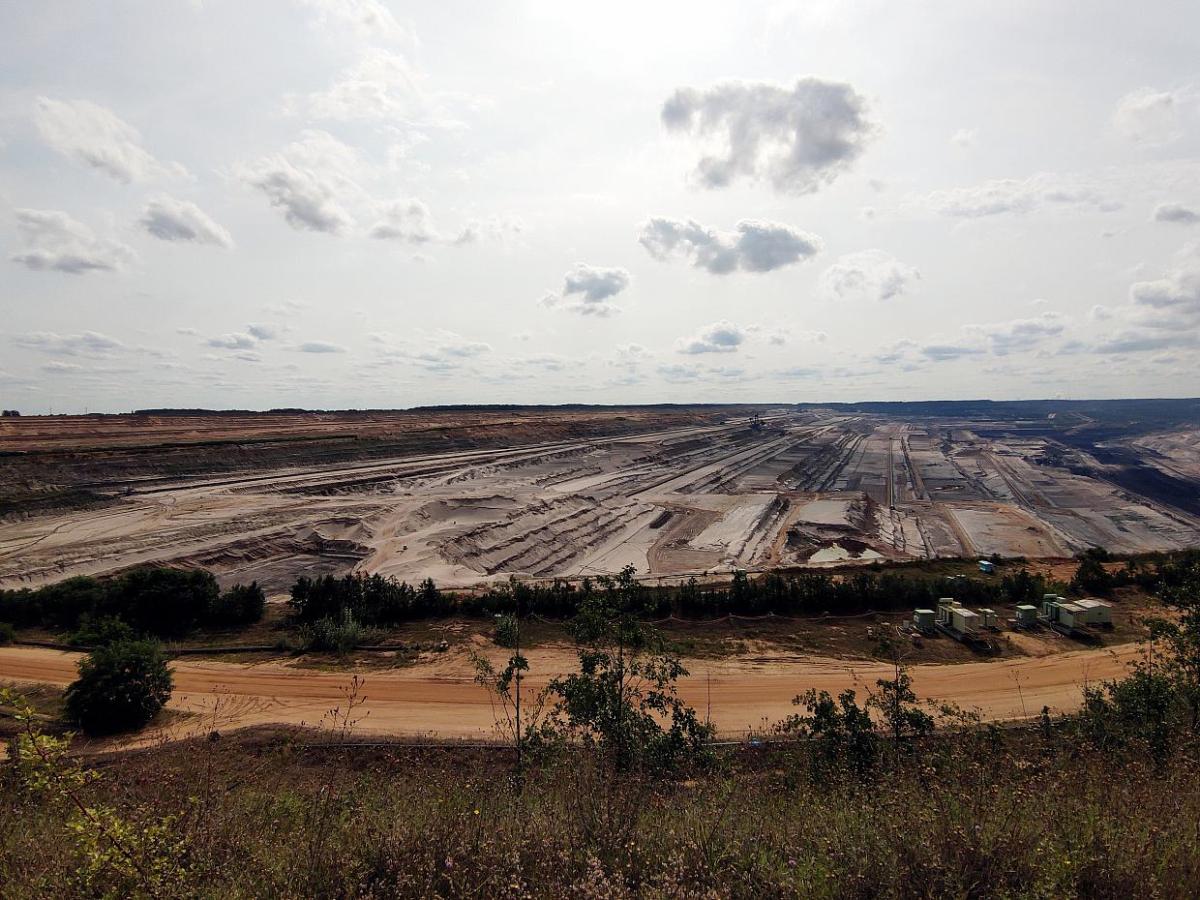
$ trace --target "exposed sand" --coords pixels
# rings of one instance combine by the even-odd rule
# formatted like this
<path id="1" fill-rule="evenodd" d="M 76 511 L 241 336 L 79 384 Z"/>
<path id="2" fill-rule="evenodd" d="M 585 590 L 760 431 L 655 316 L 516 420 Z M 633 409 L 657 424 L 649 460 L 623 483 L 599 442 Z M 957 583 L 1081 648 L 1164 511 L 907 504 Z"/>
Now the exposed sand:
<path id="1" fill-rule="evenodd" d="M 1170 550 L 1200 543 L 1200 521 L 1099 480 L 1045 464 L 1046 439 L 1016 435 L 992 440 L 965 428 L 942 430 L 882 419 L 777 411 L 764 417 L 765 428 L 750 430 L 744 417 L 728 412 L 720 422 L 533 444 L 538 428 L 561 437 L 592 422 L 581 414 L 528 413 L 409 416 L 342 416 L 218 417 L 208 423 L 214 436 L 246 432 L 261 437 L 334 433 L 351 442 L 384 434 L 419 432 L 426 447 L 484 430 L 523 435 L 527 443 L 353 461 L 134 479 L 122 484 L 121 497 L 103 507 L 0 520 L 0 587 L 34 586 L 76 574 L 101 574 L 149 562 L 208 568 L 224 584 L 255 579 L 277 597 L 301 574 L 360 571 L 457 588 L 516 576 L 543 578 L 613 573 L 630 564 L 643 576 L 668 578 L 721 570 L 997 553 L 1032 558 L 1069 555 L 1097 543 L 1115 551 Z M 0 447 L 47 447 L 51 458 L 71 439 L 121 445 L 202 439 L 205 420 L 108 417 L 4 425 Z M 1191 434 L 1153 436 L 1153 444 L 1184 458 Z M 653 427 L 654 413 L 630 412 L 639 427 Z M 622 418 L 608 412 L 608 427 L 627 427 Z"/>
<path id="2" fill-rule="evenodd" d="M 268 724 L 317 725 L 337 706 L 345 706 L 345 693 L 354 672 L 315 671 L 275 662 L 252 665 L 204 661 L 174 662 L 175 690 L 169 708 L 200 715 L 174 728 L 171 736 Z M 923 698 L 955 703 L 992 721 L 1037 716 L 1045 705 L 1057 713 L 1078 708 L 1083 684 L 1120 676 L 1141 651 L 1137 644 L 1099 650 L 1086 650 L 996 662 L 912 666 L 914 689 Z M 683 698 L 714 723 L 722 734 L 738 735 L 781 719 L 793 712 L 792 698 L 810 688 L 835 692 L 854 687 L 862 695 L 878 678 L 891 676 L 890 667 L 877 663 L 801 657 L 755 657 L 685 661 L 692 674 L 680 684 Z M 494 719 L 487 693 L 473 682 L 469 657 L 458 651 L 411 668 L 361 671 L 364 717 L 354 731 L 358 734 L 480 738 L 492 736 Z M 0 681 L 27 682 L 64 686 L 75 678 L 78 655 L 43 648 L 0 648 Z M 576 660 L 568 648 L 543 648 L 528 652 L 532 674 L 525 684 L 536 692 L 551 676 L 572 670 Z M 139 744 L 156 739 L 152 732 L 138 737 Z M 490 647 L 489 654 L 498 661 L 504 652 Z"/>

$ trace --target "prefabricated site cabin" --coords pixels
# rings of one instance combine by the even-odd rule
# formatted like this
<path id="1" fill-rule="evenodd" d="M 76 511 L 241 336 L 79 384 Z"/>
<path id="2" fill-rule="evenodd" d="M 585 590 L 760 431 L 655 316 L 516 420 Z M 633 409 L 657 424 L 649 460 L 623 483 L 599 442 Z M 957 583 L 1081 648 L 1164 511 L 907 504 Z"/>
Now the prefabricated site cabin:
<path id="1" fill-rule="evenodd" d="M 978 567 L 981 572 L 985 574 L 993 574 L 995 569 L 994 563 L 988 560 L 979 560 Z"/>
<path id="2" fill-rule="evenodd" d="M 928 609 L 915 609 L 913 616 L 913 623 L 916 628 L 923 632 L 932 631 L 936 624 L 936 614 L 934 610 Z"/>
<path id="3" fill-rule="evenodd" d="M 1075 605 L 1083 608 L 1087 615 L 1087 624 L 1095 626 L 1112 626 L 1112 607 L 1109 603 L 1093 598 L 1077 600 Z"/>
<path id="4" fill-rule="evenodd" d="M 1031 626 L 1036 623 L 1038 611 L 1036 606 L 1025 604 L 1021 604 L 1016 607 L 1016 615 L 1015 620 L 1017 625 L 1024 626 Z"/>

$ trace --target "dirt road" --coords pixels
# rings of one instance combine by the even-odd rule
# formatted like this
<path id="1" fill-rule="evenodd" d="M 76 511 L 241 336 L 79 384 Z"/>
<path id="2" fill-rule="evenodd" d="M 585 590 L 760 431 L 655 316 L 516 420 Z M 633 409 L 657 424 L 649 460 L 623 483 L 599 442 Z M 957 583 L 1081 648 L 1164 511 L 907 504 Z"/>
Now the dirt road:
<path id="1" fill-rule="evenodd" d="M 176 688 L 169 707 L 193 714 L 172 729 L 175 736 L 256 725 L 329 723 L 329 710 L 345 703 L 345 693 L 353 673 L 320 671 L 274 662 L 253 665 L 190 660 L 173 664 Z M 1109 649 L 1077 651 L 1044 657 L 950 665 L 922 665 L 911 668 L 915 689 L 922 698 L 950 701 L 995 721 L 1037 716 L 1044 705 L 1061 712 L 1079 706 L 1082 684 L 1119 676 L 1140 652 L 1139 646 L 1130 644 Z M 877 663 L 801 657 L 756 657 L 715 661 L 687 660 L 692 675 L 681 684 L 681 695 L 704 716 L 709 715 L 722 734 L 735 735 L 779 720 L 794 711 L 790 699 L 810 687 L 835 693 L 851 686 L 861 694 L 891 670 Z M 427 664 L 405 669 L 361 670 L 363 699 L 355 734 L 480 738 L 492 736 L 494 719 L 487 694 L 472 682 L 470 661 L 465 653 L 452 653 Z M 0 647 L 0 681 L 66 685 L 74 678 L 78 655 L 45 649 Z M 572 669 L 573 655 L 566 649 L 545 648 L 528 653 L 533 676 L 526 683 L 536 692 L 551 675 Z"/>

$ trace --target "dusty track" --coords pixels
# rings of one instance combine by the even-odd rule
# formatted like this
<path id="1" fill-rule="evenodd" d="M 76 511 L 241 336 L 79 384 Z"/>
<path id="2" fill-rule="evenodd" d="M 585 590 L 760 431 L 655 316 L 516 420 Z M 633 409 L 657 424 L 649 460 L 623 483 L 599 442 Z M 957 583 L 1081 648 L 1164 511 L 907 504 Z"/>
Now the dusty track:
<path id="1" fill-rule="evenodd" d="M 253 665 L 212 662 L 176 662 L 173 709 L 201 715 L 173 728 L 171 736 L 268 724 L 319 724 L 333 707 L 345 703 L 345 692 L 353 673 L 305 670 L 275 662 Z M 994 721 L 1038 716 L 1044 705 L 1058 712 L 1078 707 L 1083 684 L 1121 675 L 1141 650 L 1136 644 L 1000 662 L 916 666 L 911 669 L 916 691 L 923 698 L 952 702 Z M 692 675 L 682 683 L 681 695 L 724 734 L 735 735 L 780 719 L 794 711 L 790 699 L 809 688 L 836 692 L 853 687 L 862 695 L 877 678 L 889 676 L 889 667 L 876 663 L 800 657 L 757 657 L 718 661 L 688 660 Z M 355 734 L 458 737 L 489 737 L 494 719 L 487 694 L 472 682 L 469 659 L 460 652 L 411 669 L 363 670 L 364 717 L 355 729 Z M 0 680 L 64 686 L 74 679 L 78 655 L 45 649 L 0 647 Z M 547 648 L 529 652 L 531 670 L 539 675 L 526 681 L 535 692 L 552 675 L 570 670 L 574 658 L 568 649 Z"/>

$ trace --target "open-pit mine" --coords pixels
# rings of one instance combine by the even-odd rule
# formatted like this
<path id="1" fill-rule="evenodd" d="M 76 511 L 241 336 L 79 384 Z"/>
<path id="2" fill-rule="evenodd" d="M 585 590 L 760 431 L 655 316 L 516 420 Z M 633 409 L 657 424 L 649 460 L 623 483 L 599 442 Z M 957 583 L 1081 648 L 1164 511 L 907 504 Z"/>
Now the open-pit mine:
<path id="1" fill-rule="evenodd" d="M 667 579 L 722 572 L 958 556 L 1065 557 L 1095 545 L 1120 553 L 1179 549 L 1200 544 L 1200 434 L 1194 424 L 1087 412 L 1013 408 L 987 414 L 948 406 L 930 413 L 847 407 L 637 407 L 624 409 L 211 415 L 170 413 L 95 417 L 11 418 L 0 423 L 0 470 L 8 484 L 0 530 L 0 586 L 37 585 L 75 574 L 101 574 L 148 562 L 207 568 L 227 583 L 254 579 L 278 596 L 301 574 L 361 571 L 458 587 L 516 577 L 575 577 L 613 573 L 631 564 L 643 577 Z"/>

